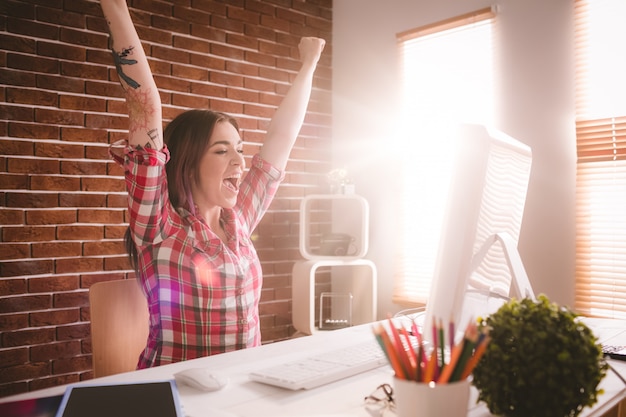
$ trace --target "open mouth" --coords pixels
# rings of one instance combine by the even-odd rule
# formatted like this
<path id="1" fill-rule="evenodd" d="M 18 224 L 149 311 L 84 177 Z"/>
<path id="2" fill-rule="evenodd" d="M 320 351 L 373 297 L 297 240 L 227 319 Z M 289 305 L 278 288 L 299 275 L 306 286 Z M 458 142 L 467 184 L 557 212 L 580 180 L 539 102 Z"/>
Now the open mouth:
<path id="1" fill-rule="evenodd" d="M 238 192 L 241 176 L 240 174 L 236 174 L 229 177 L 226 177 L 223 181 L 224 186 L 228 189 L 234 192 Z"/>

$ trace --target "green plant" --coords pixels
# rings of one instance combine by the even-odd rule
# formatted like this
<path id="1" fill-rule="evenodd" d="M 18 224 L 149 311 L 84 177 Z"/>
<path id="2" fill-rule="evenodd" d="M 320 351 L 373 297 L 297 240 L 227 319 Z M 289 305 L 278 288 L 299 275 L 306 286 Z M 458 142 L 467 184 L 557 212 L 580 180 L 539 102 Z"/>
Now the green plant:
<path id="1" fill-rule="evenodd" d="M 539 295 L 536 301 L 528 298 L 520 300 L 513 299 L 502 306 L 494 313 L 479 321 L 479 327 L 488 329 L 491 340 L 484 355 L 474 371 L 472 383 L 479 391 L 479 401 L 484 401 L 492 414 L 510 417 L 577 417 L 584 407 L 593 405 L 603 390 L 597 388 L 608 368 L 596 339 L 591 330 L 577 318 L 576 313 L 549 301 L 545 295 Z"/>

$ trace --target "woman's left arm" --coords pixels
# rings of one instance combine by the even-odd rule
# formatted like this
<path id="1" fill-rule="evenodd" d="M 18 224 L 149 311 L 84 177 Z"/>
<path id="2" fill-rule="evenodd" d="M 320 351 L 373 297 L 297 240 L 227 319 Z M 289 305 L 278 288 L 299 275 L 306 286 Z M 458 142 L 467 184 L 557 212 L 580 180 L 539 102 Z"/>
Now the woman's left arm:
<path id="1" fill-rule="evenodd" d="M 282 171 L 286 166 L 291 150 L 295 142 L 305 118 L 307 108 L 311 93 L 314 73 L 325 44 L 323 39 L 311 37 L 306 37 L 301 39 L 299 46 L 300 58 L 302 65 L 292 85 L 276 111 L 270 123 L 260 154 L 263 159 Z"/>

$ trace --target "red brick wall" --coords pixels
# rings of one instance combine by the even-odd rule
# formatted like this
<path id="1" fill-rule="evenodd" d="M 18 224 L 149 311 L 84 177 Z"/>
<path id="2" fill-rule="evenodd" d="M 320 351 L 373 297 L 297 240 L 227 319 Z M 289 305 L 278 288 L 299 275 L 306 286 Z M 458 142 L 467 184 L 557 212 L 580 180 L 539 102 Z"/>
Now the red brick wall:
<path id="1" fill-rule="evenodd" d="M 0 396 L 92 378 L 88 291 L 94 282 L 133 277 L 121 241 L 126 226 L 125 193 L 121 170 L 107 158 L 108 144 L 124 137 L 127 122 L 125 105 L 110 54 L 105 24 L 98 2 L 83 0 L 3 0 L 0 11 L 0 225 Z M 238 116 L 249 157 L 262 140 L 267 123 L 298 68 L 297 43 L 302 35 L 322 36 L 328 43 L 316 74 L 314 91 L 308 115 L 288 166 L 285 183 L 257 231 L 256 245 L 266 274 L 261 307 L 264 343 L 291 337 L 291 271 L 294 260 L 301 259 L 298 250 L 298 206 L 303 195 L 323 191 L 330 155 L 331 26 L 332 0 L 168 0 L 129 0 L 131 11 L 161 92 L 166 120 L 189 107 L 213 108 Z"/>

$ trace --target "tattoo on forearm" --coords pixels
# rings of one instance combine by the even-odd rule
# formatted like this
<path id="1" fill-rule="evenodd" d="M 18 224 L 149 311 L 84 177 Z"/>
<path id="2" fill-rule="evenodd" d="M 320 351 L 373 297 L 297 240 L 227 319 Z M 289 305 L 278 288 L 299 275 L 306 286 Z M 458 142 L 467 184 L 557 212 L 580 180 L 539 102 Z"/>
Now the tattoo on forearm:
<path id="1" fill-rule="evenodd" d="M 128 55 L 132 54 L 133 47 L 128 47 L 130 48 L 125 48 L 119 53 L 112 49 L 113 57 L 116 69 L 118 74 L 120 78 L 126 82 L 126 84 L 135 89 L 141 86 L 139 83 L 124 73 L 122 65 L 132 65 L 137 64 L 137 60 L 133 59 L 127 59 Z"/>
<path id="2" fill-rule="evenodd" d="M 154 145 L 159 138 L 160 134 L 160 130 L 158 129 L 152 129 L 147 132 L 147 134 L 150 139 L 150 141 L 146 143 L 145 147 L 148 148 L 152 148 L 156 147 Z"/>

